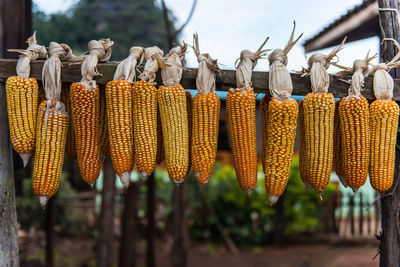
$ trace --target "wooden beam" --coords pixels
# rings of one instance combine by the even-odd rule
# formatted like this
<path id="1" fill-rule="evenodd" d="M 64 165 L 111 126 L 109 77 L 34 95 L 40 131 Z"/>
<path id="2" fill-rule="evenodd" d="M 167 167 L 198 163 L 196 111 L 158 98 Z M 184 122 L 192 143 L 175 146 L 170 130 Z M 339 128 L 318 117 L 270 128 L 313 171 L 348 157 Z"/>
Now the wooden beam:
<path id="1" fill-rule="evenodd" d="M 216 85 L 218 91 L 227 91 L 231 88 L 236 87 L 236 83 L 235 70 L 223 70 L 221 76 L 217 76 Z M 336 97 L 346 97 L 350 85 L 343 80 L 350 80 L 351 76 L 340 79 L 330 75 L 330 87 L 329 91 Z M 74 82 L 82 80 L 80 72 L 81 64 L 63 63 L 62 74 L 62 80 L 66 82 Z M 292 73 L 291 76 L 293 84 L 293 95 L 305 95 L 311 91 L 309 78 L 303 78 L 298 74 Z M 258 71 L 254 71 L 252 77 L 253 85 L 255 92 L 268 92 L 268 72 Z M 100 63 L 97 68 L 102 75 L 96 78 L 97 82 L 101 84 L 106 83 L 112 79 L 117 65 L 117 63 Z M 5 79 L 16 74 L 15 69 L 17 60 L 12 59 L 0 59 L 0 79 Z M 193 68 L 189 68 L 184 71 L 181 83 L 187 89 L 196 89 L 196 83 L 197 69 Z M 39 60 L 31 62 L 31 76 L 41 81 L 41 72 L 44 61 Z M 365 90 L 361 93 L 368 99 L 374 99 L 372 88 L 373 79 L 369 77 L 365 79 Z M 400 80 L 395 80 L 394 100 L 400 101 Z M 156 80 L 157 84 L 161 84 L 161 79 L 159 73 Z"/>
<path id="2" fill-rule="evenodd" d="M 381 229 L 379 250 L 380 254 L 380 266 L 400 266 L 400 235 L 398 226 L 400 214 L 399 208 L 400 198 L 399 181 L 400 183 L 400 146 L 400 135 L 398 130 L 397 137 L 395 167 L 394 181 L 392 189 L 389 190 L 382 195 L 381 202 Z M 379 16 L 382 27 L 382 37 L 392 38 L 400 42 L 400 35 L 399 18 L 395 12 L 391 11 L 380 11 Z M 380 50 L 381 53 L 380 58 L 381 62 L 387 62 L 391 60 L 398 51 L 392 42 L 385 42 L 384 46 Z M 399 8 L 399 2 L 396 0 L 378 0 L 378 4 L 380 8 L 390 8 L 398 10 Z M 390 74 L 395 78 L 400 78 L 400 73 L 398 69 L 393 69 Z M 399 93 L 399 88 L 396 88 L 394 92 Z"/>

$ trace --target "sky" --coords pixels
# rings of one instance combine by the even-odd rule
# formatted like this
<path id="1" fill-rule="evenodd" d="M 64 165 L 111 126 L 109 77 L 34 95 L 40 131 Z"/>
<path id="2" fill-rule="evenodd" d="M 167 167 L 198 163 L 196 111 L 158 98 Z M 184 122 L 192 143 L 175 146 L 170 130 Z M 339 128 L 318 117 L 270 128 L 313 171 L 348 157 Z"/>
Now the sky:
<path id="1" fill-rule="evenodd" d="M 198 0 L 196 9 L 190 22 L 185 28 L 181 38 L 191 45 L 193 32 L 198 32 L 201 53 L 208 52 L 213 58 L 217 58 L 221 69 L 233 69 L 235 60 L 239 57 L 241 50 L 248 49 L 255 52 L 267 36 L 270 38 L 265 48 L 283 48 L 287 42 L 293 26 L 293 21 L 296 20 L 296 35 L 304 33 L 298 44 L 291 50 L 288 56 L 289 60 L 288 67 L 289 71 L 301 70 L 302 67 L 306 67 L 306 55 L 303 46 L 304 41 L 312 37 L 339 17 L 355 6 L 360 4 L 363 0 L 338 0 L 334 1 L 308 0 L 297 1 L 289 0 L 245 0 Z M 346 44 L 344 49 L 338 54 L 340 65 L 351 66 L 355 59 L 364 58 L 368 51 L 372 54 L 378 53 L 379 41 L 376 37 Z M 38 8 L 48 14 L 56 12 L 64 12 L 78 1 L 76 0 L 32 0 Z M 177 19 L 177 28 L 185 21 L 193 2 L 189 0 L 165 0 L 166 4 L 172 11 Z M 192 50 L 186 55 L 187 67 L 197 67 L 197 62 Z M 259 60 L 256 70 L 268 70 L 268 59 Z M 319 52 L 328 53 L 333 48 L 328 48 Z M 329 72 L 336 72 L 338 68 L 330 68 Z"/>

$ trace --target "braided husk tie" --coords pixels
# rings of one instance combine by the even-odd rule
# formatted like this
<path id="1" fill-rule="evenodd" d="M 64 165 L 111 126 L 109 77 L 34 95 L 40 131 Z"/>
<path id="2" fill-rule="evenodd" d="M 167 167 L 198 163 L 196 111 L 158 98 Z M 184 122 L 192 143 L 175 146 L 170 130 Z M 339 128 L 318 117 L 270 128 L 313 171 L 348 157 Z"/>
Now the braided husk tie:
<path id="1" fill-rule="evenodd" d="M 294 41 L 294 36 L 296 25 L 294 21 L 294 26 L 288 42 L 283 50 L 278 48 L 271 53 L 268 58 L 270 64 L 269 83 L 269 89 L 271 96 L 276 98 L 280 101 L 286 101 L 291 99 L 291 95 L 293 87 L 290 75 L 286 67 L 288 61 L 287 54 L 298 41 L 302 37 L 303 33 Z"/>
<path id="2" fill-rule="evenodd" d="M 82 77 L 81 82 L 87 89 L 89 88 L 93 89 L 96 88 L 96 83 L 92 77 L 101 75 L 97 69 L 97 64 L 100 60 L 100 62 L 107 62 L 111 56 L 111 48 L 114 42 L 109 39 L 103 39 L 99 40 L 93 40 L 88 43 L 89 54 L 82 64 L 81 71 Z"/>
<path id="3" fill-rule="evenodd" d="M 216 73 L 222 73 L 219 67 L 216 59 L 212 59 L 212 57 L 207 53 L 200 54 L 200 50 L 198 38 L 198 34 L 196 32 L 193 36 L 193 45 L 192 47 L 197 58 L 198 64 L 198 70 L 196 80 L 196 88 L 200 94 L 206 94 L 210 92 L 215 92 L 216 88 L 215 83 Z"/>
<path id="4" fill-rule="evenodd" d="M 113 80 L 125 80 L 132 83 L 136 78 L 136 67 L 138 64 L 138 59 L 139 61 L 139 66 L 143 60 L 143 58 L 144 48 L 135 46 L 130 48 L 129 56 L 121 62 L 119 63 L 115 72 Z"/>
<path id="5" fill-rule="evenodd" d="M 346 36 L 339 46 L 334 49 L 327 55 L 320 53 L 316 53 L 311 56 L 308 61 L 308 68 L 301 71 L 302 77 L 310 76 L 311 86 L 313 94 L 320 93 L 327 93 L 328 91 L 330 79 L 329 81 L 329 76 L 327 70 L 332 62 L 331 62 L 336 56 L 339 51 L 343 49 L 343 46 L 347 38 Z"/>
<path id="6" fill-rule="evenodd" d="M 240 58 L 236 60 L 235 64 L 236 70 L 236 78 L 237 86 L 236 90 L 240 90 L 243 94 L 248 90 L 253 90 L 251 78 L 252 76 L 252 72 L 257 63 L 259 59 L 267 55 L 267 51 L 270 51 L 270 49 L 263 49 L 264 46 L 269 39 L 268 36 L 255 53 L 248 50 L 243 50 L 240 55 Z M 229 90 L 234 90 L 233 88 Z"/>
<path id="7" fill-rule="evenodd" d="M 47 54 L 47 52 L 45 46 L 39 45 L 37 44 L 36 35 L 36 31 L 32 36 L 28 38 L 27 42 L 29 46 L 26 50 L 20 49 L 9 49 L 6 51 L 13 52 L 17 52 L 21 54 L 17 63 L 16 70 L 17 76 L 27 79 L 29 78 L 30 72 L 30 62 L 33 60 L 46 58 Z"/>
<path id="8" fill-rule="evenodd" d="M 139 75 L 139 79 L 152 83 L 153 83 L 156 78 L 156 71 L 157 73 L 159 67 L 157 58 L 162 58 L 164 54 L 162 50 L 158 47 L 156 46 L 152 46 L 154 47 L 149 47 L 144 49 L 144 53 L 143 55 L 146 62 L 144 67 L 144 71 Z"/>
<path id="9" fill-rule="evenodd" d="M 183 42 L 183 45 L 172 48 L 168 54 L 164 58 L 156 57 L 157 61 L 158 61 L 158 65 L 161 70 L 161 75 L 163 83 L 166 87 L 172 87 L 180 83 L 182 76 L 184 65 L 183 60 L 184 62 L 184 58 L 187 48 L 187 44 Z"/>

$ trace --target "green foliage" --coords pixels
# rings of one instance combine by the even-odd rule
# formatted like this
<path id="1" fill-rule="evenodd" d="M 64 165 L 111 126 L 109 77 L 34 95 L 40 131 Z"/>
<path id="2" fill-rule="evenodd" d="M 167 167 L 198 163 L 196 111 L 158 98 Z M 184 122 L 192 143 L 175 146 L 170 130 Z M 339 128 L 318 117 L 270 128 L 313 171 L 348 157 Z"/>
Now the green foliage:
<path id="1" fill-rule="evenodd" d="M 156 45 L 165 50 L 167 46 L 166 28 L 164 22 L 162 11 L 154 0 L 122 0 L 110 1 L 106 3 L 99 2 L 92 0 L 82 0 L 77 3 L 75 7 L 67 13 L 59 13 L 47 15 L 40 11 L 33 12 L 33 22 L 34 28 L 37 32 L 38 41 L 42 44 L 48 45 L 51 41 L 61 42 L 69 44 L 75 53 L 78 54 L 87 50 L 87 42 L 93 39 L 110 38 L 115 42 L 112 55 L 112 60 L 121 60 L 127 57 L 130 46 L 142 46 L 144 47 Z"/>

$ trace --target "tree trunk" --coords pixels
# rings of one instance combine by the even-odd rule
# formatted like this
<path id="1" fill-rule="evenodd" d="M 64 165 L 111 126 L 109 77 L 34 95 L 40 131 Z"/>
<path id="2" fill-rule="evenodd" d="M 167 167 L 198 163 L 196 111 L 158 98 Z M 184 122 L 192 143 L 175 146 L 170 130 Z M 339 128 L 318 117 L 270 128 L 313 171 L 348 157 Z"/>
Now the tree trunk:
<path id="1" fill-rule="evenodd" d="M 9 136 L 6 103 L 5 83 L 1 82 L 0 85 L 0 162 L 0 266 L 19 266 L 18 232 L 15 199 L 15 190 L 12 153 Z"/>
<path id="2" fill-rule="evenodd" d="M 98 267 L 112 267 L 114 262 L 114 234 L 115 196 L 115 173 L 113 169 L 110 156 L 107 156 L 104 163 L 104 169 L 102 197 L 102 201 L 100 221 L 99 247 L 98 254 Z"/>
<path id="3" fill-rule="evenodd" d="M 56 203 L 56 195 L 55 195 L 51 198 L 50 198 L 47 204 L 46 211 L 46 267 L 53 267 L 54 265 L 54 227 L 55 223 Z"/>
<path id="4" fill-rule="evenodd" d="M 400 266 L 400 236 L 397 227 L 399 220 L 400 189 L 399 188 L 400 173 L 399 169 L 400 165 L 400 134 L 397 134 L 396 154 L 394 182 L 392 189 L 385 193 L 381 200 L 381 229 L 379 252 L 380 250 L 380 266 Z M 379 18 L 384 32 L 382 34 L 381 38 L 392 38 L 398 41 L 400 40 L 400 36 L 399 19 L 396 13 L 392 11 L 379 11 Z M 398 52 L 395 46 L 390 42 L 385 42 L 381 48 L 380 61 L 385 62 L 390 61 L 393 57 Z M 378 0 L 378 6 L 381 8 L 390 8 L 399 9 L 399 4 L 397 0 Z M 397 79 L 400 78 L 400 74 L 398 69 L 392 69 L 391 72 L 392 76 Z"/>
<path id="5" fill-rule="evenodd" d="M 185 206 L 186 202 L 185 197 L 186 180 L 180 184 L 174 185 L 173 194 L 173 207 L 172 230 L 173 242 L 171 254 L 171 266 L 176 267 L 185 267 L 187 262 L 186 244 L 185 235 L 185 222 L 186 224 L 185 215 Z"/>
<path id="6" fill-rule="evenodd" d="M 137 232 L 136 228 L 137 222 L 137 204 L 139 197 L 140 186 L 140 182 L 130 183 L 130 184 L 127 190 L 125 201 L 125 205 L 123 213 L 121 220 L 121 238 L 119 254 L 119 267 L 136 267 L 136 257 L 137 253 L 136 250 Z"/>
<path id="7" fill-rule="evenodd" d="M 155 250 L 155 208 L 156 210 L 155 203 L 155 183 L 154 172 L 147 178 L 147 267 L 156 267 Z"/>

